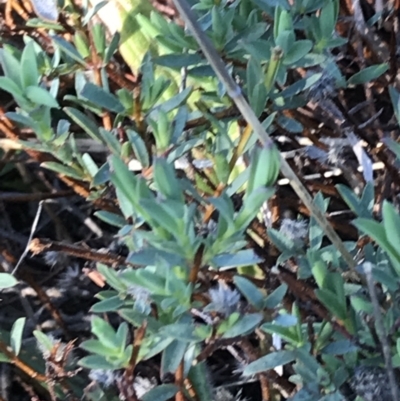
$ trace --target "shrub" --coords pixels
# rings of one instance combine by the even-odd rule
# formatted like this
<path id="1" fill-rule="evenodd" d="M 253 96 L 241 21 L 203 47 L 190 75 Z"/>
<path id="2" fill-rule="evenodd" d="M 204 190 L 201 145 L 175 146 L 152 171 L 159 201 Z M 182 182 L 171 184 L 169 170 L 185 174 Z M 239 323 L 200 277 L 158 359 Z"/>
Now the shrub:
<path id="1" fill-rule="evenodd" d="M 40 203 L 26 250 L 13 268 L 0 274 L 0 286 L 8 297 L 30 285 L 62 331 L 46 330 L 36 300 L 31 315 L 19 317 L 1 331 L 0 357 L 33 380 L 33 395 L 41 384 L 50 399 L 127 400 L 235 400 L 231 392 L 214 384 L 212 358 L 223 350 L 237 360 L 239 373 L 246 382 L 258 381 L 263 399 L 319 400 L 332 401 L 349 397 L 347 389 L 368 399 L 369 393 L 357 383 L 360 370 L 391 383 L 379 395 L 394 390 L 391 364 L 399 366 L 397 328 L 400 312 L 397 304 L 400 267 L 400 216 L 394 203 L 379 201 L 381 212 L 377 213 L 372 160 L 373 142 L 370 138 L 366 150 L 344 104 L 338 104 L 337 97 L 389 78 L 388 64 L 384 62 L 345 74 L 338 55 L 345 53 L 350 45 L 337 31 L 340 3 L 335 0 L 280 2 L 243 0 L 239 2 L 202 0 L 192 5 L 207 42 L 192 35 L 177 18 L 169 21 L 149 5 L 117 2 L 119 32 L 111 36 L 97 15 L 104 3 L 93 8 L 67 3 L 46 13 L 35 3 L 35 9 L 41 19 L 28 20 L 40 37 L 24 35 L 22 49 L 5 43 L 0 51 L 0 60 L 4 75 L 0 77 L 0 88 L 12 95 L 13 103 L 2 116 L 0 129 L 57 188 L 68 188 L 87 201 L 91 211 L 82 217 L 100 235 L 106 231 L 107 250 L 88 249 L 81 246 L 34 237 L 44 200 Z M 47 263 L 65 270 L 57 284 L 64 300 L 84 299 L 77 310 L 90 319 L 90 327 L 80 326 L 73 334 L 59 306 L 28 273 L 25 259 L 28 252 L 45 255 Z M 323 183 L 312 199 L 303 185 L 308 169 L 323 174 L 338 167 L 345 178 L 328 192 Z M 337 235 L 327 217 L 332 200 L 343 208 L 345 204 L 356 219 Z M 340 135 L 319 138 L 311 131 L 305 107 L 310 104 L 324 115 L 328 130 Z M 292 147 L 305 132 L 314 144 L 303 148 L 295 161 L 288 163 L 282 153 L 288 147 L 278 139 L 283 132 Z M 400 154 L 397 142 L 385 138 L 383 160 L 387 168 Z M 277 204 L 283 193 L 301 215 L 283 218 L 283 206 Z M 397 89 L 392 85 L 388 92 L 398 119 L 400 115 Z M 93 262 L 85 269 L 65 255 Z M 87 143 L 101 151 L 82 150 Z M 283 190 L 287 178 L 294 191 Z M 298 207 L 297 195 L 306 207 Z"/>

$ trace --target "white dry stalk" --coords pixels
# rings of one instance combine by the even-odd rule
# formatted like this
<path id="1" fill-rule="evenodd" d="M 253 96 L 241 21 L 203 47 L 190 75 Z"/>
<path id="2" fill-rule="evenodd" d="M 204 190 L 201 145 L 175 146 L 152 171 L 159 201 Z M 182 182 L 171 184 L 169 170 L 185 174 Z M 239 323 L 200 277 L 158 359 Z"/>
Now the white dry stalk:
<path id="1" fill-rule="evenodd" d="M 32 224 L 31 230 L 26 247 L 19 259 L 16 265 L 11 274 L 14 275 L 16 274 L 18 269 L 22 263 L 29 251 L 29 246 L 38 225 L 44 201 L 40 201 L 38 207 L 34 220 Z"/>

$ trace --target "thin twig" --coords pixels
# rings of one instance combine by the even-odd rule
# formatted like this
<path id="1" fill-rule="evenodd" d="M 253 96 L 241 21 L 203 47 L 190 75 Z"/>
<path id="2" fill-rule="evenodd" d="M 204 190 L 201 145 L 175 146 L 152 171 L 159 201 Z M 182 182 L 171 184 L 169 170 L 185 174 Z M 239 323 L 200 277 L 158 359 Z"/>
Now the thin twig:
<path id="1" fill-rule="evenodd" d="M 4 202 L 13 202 L 11 203 L 22 202 L 41 201 L 43 200 L 60 198 L 72 196 L 76 194 L 70 190 L 61 191 L 52 193 L 27 193 L 5 192 L 0 192 L 0 200 Z"/>
<path id="2" fill-rule="evenodd" d="M 128 367 L 125 370 L 121 384 L 122 388 L 126 393 L 126 400 L 139 401 L 134 387 L 134 373 L 136 366 L 141 345 L 145 336 L 147 327 L 147 321 L 144 321 L 142 325 L 135 331 L 132 351 Z"/>

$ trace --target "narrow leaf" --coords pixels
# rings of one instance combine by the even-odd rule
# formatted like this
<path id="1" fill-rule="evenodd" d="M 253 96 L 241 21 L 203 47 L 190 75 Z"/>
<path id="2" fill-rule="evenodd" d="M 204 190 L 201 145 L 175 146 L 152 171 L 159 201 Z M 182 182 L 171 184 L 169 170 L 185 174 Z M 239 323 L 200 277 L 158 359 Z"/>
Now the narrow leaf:
<path id="1" fill-rule="evenodd" d="M 258 373 L 267 371 L 275 368 L 278 366 L 284 365 L 291 362 L 295 360 L 295 353 L 291 351 L 282 350 L 284 351 L 273 352 L 262 357 L 246 366 L 243 372 L 243 376 L 252 376 Z"/>

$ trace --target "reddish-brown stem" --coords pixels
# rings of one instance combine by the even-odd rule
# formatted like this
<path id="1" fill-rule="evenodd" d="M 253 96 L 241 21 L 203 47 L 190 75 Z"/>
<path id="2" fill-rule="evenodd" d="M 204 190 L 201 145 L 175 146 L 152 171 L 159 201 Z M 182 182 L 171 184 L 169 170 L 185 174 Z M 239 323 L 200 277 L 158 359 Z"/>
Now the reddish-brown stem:
<path id="1" fill-rule="evenodd" d="M 200 270 L 202 263 L 202 262 L 204 247 L 202 244 L 198 249 L 195 256 L 193 265 L 191 271 L 190 270 L 189 282 L 193 284 L 197 281 L 198 274 Z"/>
<path id="2" fill-rule="evenodd" d="M 47 379 L 46 376 L 37 372 L 20 359 L 19 358 L 13 351 L 13 350 L 2 341 L 0 339 L 0 352 L 4 354 L 10 361 L 15 366 L 26 374 L 33 379 L 43 382 L 46 382 Z"/>
<path id="3" fill-rule="evenodd" d="M 34 238 L 29 245 L 29 250 L 35 255 L 45 252 L 53 251 L 65 253 L 72 256 L 105 264 L 110 265 L 114 267 L 121 265 L 127 265 L 134 266 L 131 264 L 127 263 L 124 257 L 115 254 L 109 253 L 104 253 L 69 244 L 66 244 L 45 239 Z"/>
<path id="4" fill-rule="evenodd" d="M 120 387 L 126 400 L 129 401 L 139 401 L 135 391 L 134 386 L 134 372 L 137 362 L 137 360 L 142 342 L 145 335 L 147 326 L 146 320 L 135 332 L 134 336 L 132 352 L 128 367 L 126 368 L 124 373 L 122 382 L 120 383 Z"/>
<path id="5" fill-rule="evenodd" d="M 175 373 L 175 383 L 176 385 L 179 389 L 175 396 L 175 401 L 185 401 L 185 398 L 183 393 L 184 379 L 184 363 L 185 362 L 181 361 L 176 372 Z"/>

